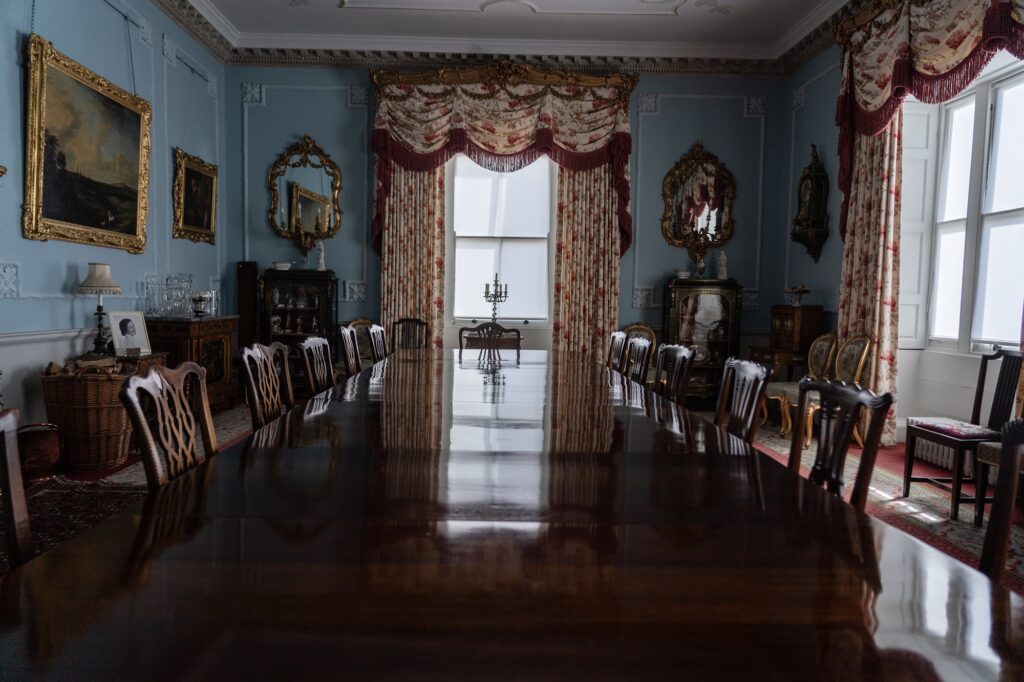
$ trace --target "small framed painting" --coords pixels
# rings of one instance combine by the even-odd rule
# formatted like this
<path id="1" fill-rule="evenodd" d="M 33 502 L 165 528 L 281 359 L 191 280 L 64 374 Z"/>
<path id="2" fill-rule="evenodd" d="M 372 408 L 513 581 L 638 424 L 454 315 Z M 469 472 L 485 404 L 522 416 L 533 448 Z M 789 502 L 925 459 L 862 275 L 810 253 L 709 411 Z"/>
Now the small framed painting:
<path id="1" fill-rule="evenodd" d="M 137 351 L 143 355 L 151 353 L 151 349 L 144 317 L 142 311 L 108 312 L 108 319 L 111 330 L 115 355 L 120 356 L 125 356 L 131 351 Z"/>
<path id="2" fill-rule="evenodd" d="M 183 238 L 198 242 L 215 243 L 218 168 L 196 156 L 191 155 L 175 147 L 175 177 L 173 189 L 174 221 L 172 236 L 176 238 Z"/>

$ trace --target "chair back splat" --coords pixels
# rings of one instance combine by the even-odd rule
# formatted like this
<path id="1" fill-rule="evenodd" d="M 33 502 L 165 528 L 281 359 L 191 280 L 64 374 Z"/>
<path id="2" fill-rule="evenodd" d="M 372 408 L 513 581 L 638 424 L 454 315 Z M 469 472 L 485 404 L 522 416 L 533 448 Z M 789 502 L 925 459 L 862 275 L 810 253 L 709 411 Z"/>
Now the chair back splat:
<path id="1" fill-rule="evenodd" d="M 622 372 L 633 381 L 642 385 L 646 383 L 649 364 L 649 359 L 652 347 L 650 339 L 637 336 L 628 340 L 626 351 L 626 358 Z"/>
<path id="2" fill-rule="evenodd" d="M 606 363 L 608 368 L 615 369 L 621 371 L 627 339 L 626 333 L 622 331 L 615 331 L 610 334 L 609 339 L 609 344 L 608 355 Z"/>
<path id="3" fill-rule="evenodd" d="M 341 340 L 345 367 L 347 376 L 353 376 L 361 371 L 361 359 L 359 353 L 356 331 L 352 326 L 339 325 L 339 335 Z"/>
<path id="4" fill-rule="evenodd" d="M 140 444 L 140 449 L 150 489 L 156 489 L 197 466 L 217 452 L 217 443 L 206 390 L 206 369 L 193 362 L 184 362 L 176 368 L 153 367 L 143 376 L 132 376 L 126 380 L 121 392 L 121 399 L 127 409 Z M 153 408 L 152 429 L 139 393 L 145 394 Z M 202 453 L 197 447 L 201 436 L 203 447 Z"/>
<path id="5" fill-rule="evenodd" d="M 772 371 L 768 368 L 750 361 L 731 358 L 726 360 L 714 424 L 751 444 L 756 432 L 755 417 L 764 399 L 766 386 Z"/>
<path id="6" fill-rule="evenodd" d="M 817 381 L 806 378 L 799 383 L 798 415 L 807 410 L 809 393 L 819 394 L 821 422 L 816 458 L 809 475 L 810 480 L 835 494 L 842 495 L 844 483 L 843 474 L 847 453 L 853 438 L 854 429 L 865 409 L 870 413 L 868 431 L 865 438 L 851 500 L 852 505 L 863 511 L 885 421 L 893 401 L 892 394 L 877 395 L 859 385 L 843 382 Z M 805 420 L 799 418 L 795 424 L 788 467 L 797 474 L 805 441 L 803 430 L 806 426 Z"/>
<path id="7" fill-rule="evenodd" d="M 1024 419 L 1017 419 L 1006 424 L 1002 429 L 1002 444 L 996 489 L 979 564 L 979 569 L 997 583 L 1004 572 L 1012 524 L 1013 508 L 1016 499 L 1020 472 L 1021 458 L 1024 453 Z"/>
<path id="8" fill-rule="evenodd" d="M 258 344 L 242 349 L 243 370 L 253 429 L 259 429 L 275 419 L 295 405 L 294 395 L 291 383 L 287 347 L 278 341 L 267 346 Z"/>
<path id="9" fill-rule="evenodd" d="M 427 323 L 417 318 L 401 318 L 392 324 L 392 350 L 409 349 L 418 349 L 427 348 L 429 344 Z"/>
<path id="10" fill-rule="evenodd" d="M 696 354 L 694 350 L 682 345 L 675 345 L 663 344 L 657 351 L 655 364 L 654 391 L 679 404 L 684 406 L 694 359 Z"/>
<path id="11" fill-rule="evenodd" d="M 17 437 L 20 417 L 19 411 L 15 409 L 0 410 L 0 491 L 9 566 L 14 567 L 28 560 L 32 554 L 32 541 L 27 504 L 24 489 Z"/>
<path id="12" fill-rule="evenodd" d="M 369 336 L 371 347 L 371 357 L 374 364 L 380 362 L 387 357 L 388 352 L 385 329 L 379 325 L 374 324 L 369 327 Z"/>
<path id="13" fill-rule="evenodd" d="M 299 343 L 299 349 L 302 355 L 305 369 L 308 388 L 311 395 L 315 395 L 326 390 L 335 384 L 334 366 L 329 342 L 325 339 L 320 337 L 310 337 Z"/>
<path id="14" fill-rule="evenodd" d="M 999 430 L 1010 420 L 1015 402 L 1024 355 L 1024 351 L 1005 350 L 997 347 L 993 354 L 982 356 L 982 360 L 974 400 L 971 423 L 981 425 L 981 409 L 989 362 L 1002 358 L 988 420 L 985 426 L 994 430 Z"/>

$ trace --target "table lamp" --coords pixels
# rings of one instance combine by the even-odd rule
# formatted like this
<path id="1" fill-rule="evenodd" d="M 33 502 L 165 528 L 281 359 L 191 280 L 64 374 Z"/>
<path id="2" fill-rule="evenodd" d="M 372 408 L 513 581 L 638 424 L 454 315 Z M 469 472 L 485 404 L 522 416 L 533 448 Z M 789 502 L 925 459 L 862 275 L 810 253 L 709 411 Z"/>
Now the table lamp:
<path id="1" fill-rule="evenodd" d="M 78 286 L 76 292 L 80 294 L 97 294 L 97 307 L 95 315 L 97 319 L 97 335 L 94 344 L 93 354 L 98 355 L 106 355 L 110 338 L 103 326 L 103 294 L 118 295 L 122 294 L 122 289 L 112 277 L 110 271 L 110 265 L 102 263 L 89 263 L 88 275 Z"/>

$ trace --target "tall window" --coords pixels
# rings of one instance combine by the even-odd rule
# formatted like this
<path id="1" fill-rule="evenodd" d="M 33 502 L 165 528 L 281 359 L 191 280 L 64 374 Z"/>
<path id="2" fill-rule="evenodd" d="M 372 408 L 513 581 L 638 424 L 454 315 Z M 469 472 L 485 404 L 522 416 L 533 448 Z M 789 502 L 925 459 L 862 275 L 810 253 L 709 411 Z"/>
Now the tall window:
<path id="1" fill-rule="evenodd" d="M 1002 58 L 985 72 L 964 96 L 938 107 L 938 172 L 934 174 L 935 192 L 928 336 L 932 343 L 970 351 L 993 343 L 1016 344 L 1020 342 L 1024 289 L 1024 175 L 1018 167 L 1024 152 L 1024 70 L 1019 61 Z M 908 206 L 919 205 L 918 172 L 909 172 L 905 153 L 904 217 Z M 917 254 L 908 251 L 918 244 L 927 244 L 926 240 L 905 240 L 901 261 L 917 272 Z M 905 129 L 905 138 L 923 140 L 930 134 L 919 128 Z M 929 119 L 923 115 L 905 116 L 905 126 L 919 126 Z"/>
<path id="2" fill-rule="evenodd" d="M 454 159 L 453 208 L 454 240 L 454 279 L 452 312 L 455 319 L 486 319 L 491 317 L 491 305 L 483 299 L 484 287 L 492 282 L 496 273 L 509 290 L 508 300 L 498 306 L 499 319 L 545 321 L 549 320 L 551 265 L 549 238 L 551 234 L 554 167 L 548 157 L 542 157 L 527 167 L 513 173 L 499 173 L 484 169 L 461 154 Z"/>

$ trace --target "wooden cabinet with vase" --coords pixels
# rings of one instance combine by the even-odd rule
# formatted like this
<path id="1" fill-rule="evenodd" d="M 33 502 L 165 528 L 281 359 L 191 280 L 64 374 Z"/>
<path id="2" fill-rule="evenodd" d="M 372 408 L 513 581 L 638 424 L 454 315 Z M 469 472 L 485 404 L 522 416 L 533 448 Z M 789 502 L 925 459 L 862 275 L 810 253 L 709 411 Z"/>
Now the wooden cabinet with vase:
<path id="1" fill-rule="evenodd" d="M 701 401 L 712 401 L 717 398 L 725 362 L 728 358 L 739 354 L 739 330 L 741 285 L 734 279 L 711 279 L 672 277 L 665 283 L 664 343 L 685 345 L 696 350 L 696 356 L 687 395 Z"/>

